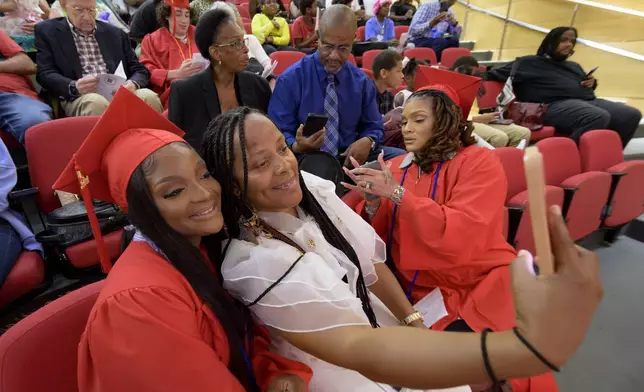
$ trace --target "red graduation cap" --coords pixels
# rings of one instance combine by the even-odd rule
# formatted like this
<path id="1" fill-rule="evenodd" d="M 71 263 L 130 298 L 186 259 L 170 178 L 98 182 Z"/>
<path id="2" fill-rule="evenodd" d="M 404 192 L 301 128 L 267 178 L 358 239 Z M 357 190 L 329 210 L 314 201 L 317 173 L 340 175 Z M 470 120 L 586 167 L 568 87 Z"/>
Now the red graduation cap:
<path id="1" fill-rule="evenodd" d="M 183 138 L 184 132 L 127 89 L 119 88 L 111 103 L 54 184 L 53 189 L 82 195 L 92 230 L 94 234 L 101 263 L 104 272 L 109 272 L 111 265 L 103 240 L 97 218 L 93 209 L 92 198 L 117 204 L 122 210 L 127 211 L 127 203 L 126 190 L 132 173 L 147 157 L 157 150 L 171 143 L 178 142 L 185 142 Z"/>
<path id="2" fill-rule="evenodd" d="M 415 85 L 422 88 L 428 85 L 447 85 L 454 89 L 459 98 L 460 103 L 455 101 L 462 109 L 464 119 L 467 119 L 472 106 L 482 84 L 482 79 L 477 77 L 461 74 L 455 72 L 420 65 L 416 73 L 416 81 Z"/>
<path id="3" fill-rule="evenodd" d="M 176 8 L 188 8 L 190 7 L 189 0 L 164 0 L 164 4 L 169 5 L 171 8 L 171 12 L 173 24 L 173 28 L 171 32 L 171 34 L 174 38 L 176 30 Z"/>

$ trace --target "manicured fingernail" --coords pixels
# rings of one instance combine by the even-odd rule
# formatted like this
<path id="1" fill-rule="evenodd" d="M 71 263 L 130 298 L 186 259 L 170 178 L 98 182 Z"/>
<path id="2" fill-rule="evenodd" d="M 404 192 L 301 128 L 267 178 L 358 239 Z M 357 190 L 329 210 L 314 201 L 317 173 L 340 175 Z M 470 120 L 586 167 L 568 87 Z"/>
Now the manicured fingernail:
<path id="1" fill-rule="evenodd" d="M 534 259 L 532 255 L 529 251 L 525 250 L 520 250 L 517 255 L 518 258 L 524 263 L 525 263 L 526 269 L 533 275 L 537 275 L 535 274 L 534 263 Z"/>
<path id="2" fill-rule="evenodd" d="M 551 208 L 552 212 L 556 215 L 559 216 L 563 215 L 562 214 L 561 208 L 557 205 L 553 205 Z"/>

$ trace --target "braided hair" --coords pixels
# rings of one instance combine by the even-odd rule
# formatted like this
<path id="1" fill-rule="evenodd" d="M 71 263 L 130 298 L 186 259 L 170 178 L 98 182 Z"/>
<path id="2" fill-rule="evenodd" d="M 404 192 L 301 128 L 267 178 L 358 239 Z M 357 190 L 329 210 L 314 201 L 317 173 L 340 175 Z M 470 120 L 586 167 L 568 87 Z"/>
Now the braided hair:
<path id="1" fill-rule="evenodd" d="M 452 154 L 456 153 L 460 148 L 476 144 L 476 140 L 472 135 L 474 128 L 471 122 L 464 119 L 461 108 L 446 94 L 439 90 L 426 89 L 415 92 L 408 98 L 406 104 L 414 100 L 423 99 L 429 101 L 431 106 L 434 118 L 434 127 L 432 135 L 420 151 L 416 155 L 420 165 L 422 172 L 431 172 L 434 162 L 449 160 Z"/>
<path id="2" fill-rule="evenodd" d="M 240 107 L 231 110 L 217 117 L 209 124 L 202 143 L 201 154 L 212 176 L 222 185 L 222 210 L 225 224 L 230 238 L 239 238 L 241 232 L 239 225 L 240 218 L 249 219 L 253 214 L 248 199 L 248 167 L 245 140 L 245 120 L 250 115 L 266 116 L 260 111 L 246 107 Z M 358 275 L 356 291 L 357 296 L 361 301 L 363 310 L 373 328 L 377 328 L 378 324 L 372 307 L 359 260 L 355 251 L 333 223 L 314 196 L 308 189 L 300 173 L 299 181 L 302 192 L 302 199 L 299 205 L 308 215 L 312 216 L 320 228 L 325 238 L 330 244 L 344 253 L 358 269 Z M 234 137 L 237 132 L 239 138 L 241 153 L 243 172 L 243 187 L 240 191 L 233 174 L 234 160 Z M 220 259 L 224 258 L 227 249 L 227 245 Z"/>
<path id="3" fill-rule="evenodd" d="M 216 262 L 221 256 L 220 245 L 224 238 L 223 231 L 203 238 L 202 242 L 208 250 L 209 260 L 205 260 L 200 251 L 184 236 L 176 232 L 162 217 L 147 186 L 146 176 L 154 166 L 154 155 L 149 155 L 134 171 L 127 186 L 128 218 L 133 225 L 159 248 L 170 264 L 176 268 L 185 278 L 196 293 L 211 309 L 224 330 L 230 349 L 229 369 L 247 391 L 259 392 L 259 387 L 252 381 L 242 354 L 244 343 L 244 331 L 252 332 L 252 322 L 249 312 L 231 300 L 223 288 L 221 283 L 208 267 L 208 263 Z M 190 149 L 190 147 L 181 143 L 176 144 Z"/>

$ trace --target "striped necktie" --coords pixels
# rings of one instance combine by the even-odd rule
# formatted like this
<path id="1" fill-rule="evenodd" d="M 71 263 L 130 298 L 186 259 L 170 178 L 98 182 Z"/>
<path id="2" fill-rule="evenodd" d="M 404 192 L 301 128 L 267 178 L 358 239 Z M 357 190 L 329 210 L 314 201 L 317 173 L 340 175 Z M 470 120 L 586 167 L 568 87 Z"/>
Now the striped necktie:
<path id="1" fill-rule="evenodd" d="M 334 156 L 338 156 L 339 126 L 338 99 L 336 90 L 335 79 L 335 75 L 329 73 L 328 78 L 328 84 L 326 88 L 326 93 L 324 105 L 325 114 L 329 117 L 326 126 L 326 134 L 324 142 L 321 149 L 329 153 Z"/>

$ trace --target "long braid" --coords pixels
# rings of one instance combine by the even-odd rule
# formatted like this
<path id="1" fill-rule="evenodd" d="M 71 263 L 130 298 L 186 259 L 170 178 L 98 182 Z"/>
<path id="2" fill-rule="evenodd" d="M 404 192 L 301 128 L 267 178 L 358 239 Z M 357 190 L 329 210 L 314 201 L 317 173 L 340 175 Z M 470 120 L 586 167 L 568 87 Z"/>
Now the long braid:
<path id="1" fill-rule="evenodd" d="M 238 238 L 240 234 L 239 221 L 241 217 L 250 218 L 252 214 L 247 202 L 248 169 L 246 148 L 244 123 L 247 116 L 251 114 L 265 115 L 259 111 L 245 107 L 239 107 L 231 110 L 215 118 L 208 126 L 202 145 L 201 154 L 210 172 L 222 184 L 222 211 L 224 219 L 230 238 Z M 332 222 L 313 195 L 309 192 L 300 174 L 300 183 L 303 194 L 301 205 L 305 212 L 312 216 L 318 224 L 325 238 L 330 244 L 344 253 L 358 269 L 356 295 L 361 301 L 363 310 L 373 328 L 379 327 L 371 304 L 358 257 L 354 250 Z M 234 167 L 234 135 L 236 131 L 239 135 L 240 145 L 244 176 L 244 186 L 243 195 L 235 195 L 232 189 L 238 189 L 233 176 Z"/>

